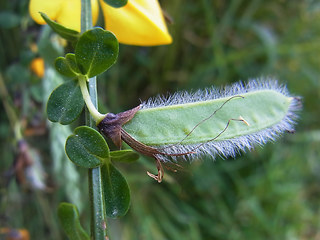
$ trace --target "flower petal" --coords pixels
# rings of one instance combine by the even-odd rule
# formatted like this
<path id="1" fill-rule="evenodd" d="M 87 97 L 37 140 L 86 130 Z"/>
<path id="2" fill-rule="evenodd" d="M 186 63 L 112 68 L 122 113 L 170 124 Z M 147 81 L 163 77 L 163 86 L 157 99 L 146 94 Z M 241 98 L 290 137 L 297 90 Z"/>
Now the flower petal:
<path id="1" fill-rule="evenodd" d="M 55 20 L 60 10 L 61 2 L 62 4 L 64 0 L 51 0 L 46 1 L 42 0 L 30 0 L 29 7 L 29 12 L 34 21 L 38 23 L 39 24 L 46 24 L 46 23 L 42 18 L 39 13 L 39 12 L 43 12 L 47 14 L 51 19 Z"/>
<path id="2" fill-rule="evenodd" d="M 66 27 L 80 32 L 81 14 L 81 0 L 30 0 L 29 9 L 30 14 L 33 19 L 39 24 L 45 24 L 45 22 L 40 15 L 39 12 L 43 12 L 47 14 L 51 19 L 56 21 Z M 97 20 L 98 16 L 99 8 L 97 0 L 91 0 L 92 12 L 93 23 L 95 24 Z"/>
<path id="3" fill-rule="evenodd" d="M 105 28 L 113 32 L 116 36 L 119 42 L 125 44 L 145 46 L 152 46 L 156 45 L 169 44 L 173 41 L 168 31 L 164 19 L 161 8 L 157 0 L 130 0 L 123 8 L 114 8 L 108 5 L 102 0 L 100 0 L 105 20 Z"/>
<path id="4" fill-rule="evenodd" d="M 40 57 L 33 59 L 30 64 L 30 67 L 31 71 L 35 73 L 38 77 L 42 78 L 44 76 L 45 66 L 44 67 L 44 62 L 43 58 L 38 58 Z"/>

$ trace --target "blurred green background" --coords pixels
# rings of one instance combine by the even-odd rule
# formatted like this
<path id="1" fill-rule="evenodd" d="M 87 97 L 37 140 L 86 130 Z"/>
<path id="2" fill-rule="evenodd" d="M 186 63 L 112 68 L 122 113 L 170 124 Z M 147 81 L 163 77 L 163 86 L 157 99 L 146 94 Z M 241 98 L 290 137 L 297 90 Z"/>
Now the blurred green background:
<path id="1" fill-rule="evenodd" d="M 183 170 L 176 173 L 166 171 L 165 181 L 160 185 L 145 174 L 146 170 L 155 171 L 154 160 L 141 156 L 137 163 L 118 165 L 131 186 L 131 206 L 128 214 L 120 219 L 109 221 L 110 239 L 195 239 L 320 239 L 320 109 L 320 2 L 315 0 L 286 1 L 282 0 L 225 0 L 176 1 L 162 0 L 161 4 L 166 13 L 174 19 L 169 28 L 174 40 L 173 45 L 147 48 L 121 45 L 118 63 L 97 80 L 101 111 L 119 112 L 133 107 L 152 96 L 183 90 L 197 89 L 214 85 L 218 87 L 240 80 L 268 76 L 274 77 L 287 86 L 291 93 L 302 96 L 304 107 L 294 134 L 286 134 L 276 142 L 243 154 L 235 159 L 208 159 L 183 165 Z M 61 201 L 73 202 L 78 206 L 83 224 L 89 230 L 87 171 L 72 166 L 63 152 L 65 139 L 79 122 L 70 127 L 49 123 L 45 115 L 45 106 L 48 95 L 63 80 L 51 67 L 55 57 L 63 54 L 62 41 L 46 27 L 35 24 L 28 15 L 28 0 L 1 0 L 0 5 L 0 71 L 10 96 L 1 100 L 0 109 L 0 228 L 28 229 L 32 239 L 66 240 L 57 220 L 56 209 Z M 8 104 L 16 113 L 24 130 L 24 135 L 29 147 L 27 151 L 33 163 L 17 170 L 17 161 L 28 162 L 25 156 L 19 155 L 17 143 L 3 104 Z M 45 76 L 41 78 L 32 73 L 29 66 L 32 60 L 40 56 L 46 60 Z"/>

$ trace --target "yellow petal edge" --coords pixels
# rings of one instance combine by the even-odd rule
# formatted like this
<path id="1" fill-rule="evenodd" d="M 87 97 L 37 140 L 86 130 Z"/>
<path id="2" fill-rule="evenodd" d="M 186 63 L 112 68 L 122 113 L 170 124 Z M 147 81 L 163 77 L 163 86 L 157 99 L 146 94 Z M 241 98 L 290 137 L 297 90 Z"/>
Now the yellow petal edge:
<path id="1" fill-rule="evenodd" d="M 56 21 L 62 25 L 66 27 L 80 32 L 81 14 L 81 0 L 30 0 L 29 7 L 29 12 L 33 20 L 39 24 L 46 24 L 39 13 L 40 12 L 47 14 L 49 18 Z M 92 15 L 93 23 L 95 24 L 97 20 L 99 11 L 98 0 L 91 0 L 92 11 Z"/>
<path id="2" fill-rule="evenodd" d="M 162 12 L 161 8 L 157 0 L 129 0 L 125 6 L 121 8 L 114 8 L 108 5 L 101 0 L 100 0 L 105 20 L 105 25 L 106 29 L 114 33 L 120 43 L 141 46 L 151 46 L 169 44 L 172 42 L 172 38 L 168 32 Z"/>

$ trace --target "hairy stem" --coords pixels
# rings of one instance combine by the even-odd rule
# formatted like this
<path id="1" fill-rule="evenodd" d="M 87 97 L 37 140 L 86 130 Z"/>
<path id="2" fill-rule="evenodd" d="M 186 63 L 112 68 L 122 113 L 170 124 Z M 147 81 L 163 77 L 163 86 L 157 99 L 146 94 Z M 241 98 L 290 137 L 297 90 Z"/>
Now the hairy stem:
<path id="1" fill-rule="evenodd" d="M 89 180 L 90 208 L 91 206 L 91 239 L 96 240 L 103 240 L 107 239 L 107 225 L 106 212 L 104 203 L 102 182 L 101 173 L 101 169 L 100 167 L 91 169 L 88 170 Z M 86 85 L 86 81 L 80 80 L 79 82 L 83 85 L 81 88 L 82 94 L 84 91 L 86 96 L 84 99 L 88 107 L 86 110 L 86 124 L 91 127 L 95 129 L 95 124 L 92 118 L 88 109 L 97 109 L 97 100 L 96 77 L 89 79 L 88 87 L 89 89 L 89 93 Z M 81 0 L 81 31 L 82 33 L 92 28 L 91 0 Z"/>

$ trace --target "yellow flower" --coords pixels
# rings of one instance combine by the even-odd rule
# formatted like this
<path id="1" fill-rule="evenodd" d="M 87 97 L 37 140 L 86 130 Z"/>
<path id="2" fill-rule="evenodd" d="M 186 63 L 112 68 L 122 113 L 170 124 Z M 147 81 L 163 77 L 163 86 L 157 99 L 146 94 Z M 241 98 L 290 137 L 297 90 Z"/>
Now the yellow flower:
<path id="1" fill-rule="evenodd" d="M 35 73 L 38 77 L 42 78 L 44 75 L 45 68 L 44 64 L 44 60 L 41 58 L 36 58 L 31 61 L 30 66 L 31 71 Z"/>
<path id="2" fill-rule="evenodd" d="M 108 5 L 101 0 L 100 0 L 105 20 L 105 25 L 106 29 L 112 31 L 116 36 L 119 42 L 126 44 L 134 45 L 151 46 L 156 45 L 169 44 L 172 42 L 172 38 L 168 32 L 161 9 L 157 0 L 129 0 L 125 6 L 121 8 L 114 8 Z"/>
<path id="3" fill-rule="evenodd" d="M 125 44 L 143 46 L 151 46 L 169 44 L 172 42 L 172 38 L 168 32 L 162 12 L 161 8 L 157 0 L 129 0 L 125 6 L 121 8 L 114 8 L 108 5 L 103 0 L 99 0 L 104 14 L 105 24 L 105 28 L 115 34 L 119 42 Z M 30 0 L 29 10 L 32 17 L 38 24 L 46 24 L 38 13 L 39 12 L 45 12 L 50 18 L 67 27 L 75 30 L 80 31 L 80 8 L 81 10 L 80 0 Z M 92 6 L 93 21 L 95 24 L 98 14 L 98 4 L 97 0 L 91 0 Z"/>
<path id="4" fill-rule="evenodd" d="M 81 14 L 81 0 L 30 0 L 29 7 L 29 12 L 34 21 L 35 21 L 39 24 L 47 24 L 40 15 L 39 12 L 42 12 L 48 15 L 49 18 L 56 21 L 66 27 L 80 32 Z M 98 17 L 99 8 L 97 0 L 91 0 L 92 12 L 92 18 L 95 25 Z"/>

